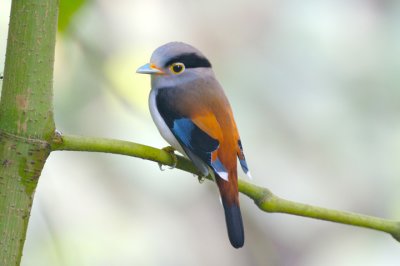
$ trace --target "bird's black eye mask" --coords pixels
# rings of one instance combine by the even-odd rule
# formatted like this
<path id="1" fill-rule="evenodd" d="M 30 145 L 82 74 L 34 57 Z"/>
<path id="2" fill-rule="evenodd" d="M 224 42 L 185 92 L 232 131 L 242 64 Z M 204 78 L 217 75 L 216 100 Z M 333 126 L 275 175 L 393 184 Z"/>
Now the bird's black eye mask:
<path id="1" fill-rule="evenodd" d="M 179 63 L 184 63 L 185 68 L 193 68 L 204 67 L 209 68 L 211 67 L 211 63 L 204 57 L 202 57 L 195 53 L 187 53 L 185 54 L 181 54 L 170 59 L 165 63 L 164 67 L 167 67 L 174 63 L 180 62 Z"/>

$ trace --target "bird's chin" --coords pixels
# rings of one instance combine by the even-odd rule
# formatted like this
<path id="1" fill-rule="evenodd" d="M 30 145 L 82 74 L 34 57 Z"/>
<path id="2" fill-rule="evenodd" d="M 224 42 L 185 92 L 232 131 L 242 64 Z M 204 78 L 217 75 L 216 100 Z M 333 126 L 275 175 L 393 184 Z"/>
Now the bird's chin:
<path id="1" fill-rule="evenodd" d="M 164 87 L 175 87 L 177 84 L 172 81 L 174 80 L 169 79 L 168 76 L 164 75 L 159 75 L 155 74 L 157 75 L 151 75 L 151 87 L 154 89 Z"/>

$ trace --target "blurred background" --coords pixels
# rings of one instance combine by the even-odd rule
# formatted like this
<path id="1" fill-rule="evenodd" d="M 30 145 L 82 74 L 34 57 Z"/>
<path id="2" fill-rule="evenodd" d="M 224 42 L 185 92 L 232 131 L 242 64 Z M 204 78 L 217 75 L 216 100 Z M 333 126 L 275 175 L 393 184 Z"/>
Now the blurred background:
<path id="1" fill-rule="evenodd" d="M 148 61 L 154 49 L 169 41 L 185 41 L 200 49 L 209 59 L 231 102 L 255 184 L 269 188 L 279 196 L 296 201 L 394 219 L 400 218 L 400 2 L 395 0 L 249 1 L 115 0 L 69 1 L 61 0 L 60 26 L 57 38 L 54 85 L 55 116 L 57 128 L 64 133 L 127 140 L 162 148 L 166 145 L 152 121 L 146 104 L 151 82 L 148 76 L 134 74 L 137 68 Z M 117 155 L 76 152 L 53 152 L 47 162 L 37 189 L 26 240 L 22 265 L 90 266 L 113 265 L 292 265 L 300 266 L 339 265 L 398 265 L 400 258 L 400 244 L 385 233 L 283 214 L 262 213 L 246 196 L 241 195 L 241 205 L 245 226 L 246 241 L 244 249 L 236 250 L 230 246 L 216 186 L 210 182 L 199 183 L 193 175 L 177 170 L 160 171 L 156 163 Z M 11 0 L 1 0 L 0 5 L 0 73 L 3 69 Z"/>

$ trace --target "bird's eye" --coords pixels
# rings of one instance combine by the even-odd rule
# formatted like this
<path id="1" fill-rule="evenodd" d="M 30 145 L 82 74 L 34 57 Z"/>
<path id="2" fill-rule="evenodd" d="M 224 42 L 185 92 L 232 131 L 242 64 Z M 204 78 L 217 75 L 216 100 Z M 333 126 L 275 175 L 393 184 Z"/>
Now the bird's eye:
<path id="1" fill-rule="evenodd" d="M 178 63 L 180 62 L 171 64 L 170 69 L 173 74 L 178 74 L 182 73 L 185 69 L 185 65 L 182 63 Z"/>

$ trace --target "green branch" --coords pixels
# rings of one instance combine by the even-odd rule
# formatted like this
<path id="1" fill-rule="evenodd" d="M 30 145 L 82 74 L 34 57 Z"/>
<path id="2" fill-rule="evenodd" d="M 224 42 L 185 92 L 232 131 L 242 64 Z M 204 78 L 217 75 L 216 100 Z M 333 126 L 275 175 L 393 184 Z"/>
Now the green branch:
<path id="1" fill-rule="evenodd" d="M 389 233 L 397 240 L 400 241 L 400 221 L 396 221 L 354 213 L 329 209 L 308 205 L 287 200 L 278 197 L 269 190 L 252 184 L 239 179 L 239 191 L 254 200 L 255 204 L 262 210 L 266 212 L 286 213 L 306 217 L 318 219 L 362 227 L 368 228 Z M 153 161 L 164 165 L 173 166 L 174 162 L 173 156 L 165 151 L 148 146 L 131 142 L 110 139 L 74 136 L 57 134 L 53 141 L 52 147 L 52 151 L 61 150 L 78 151 L 99 152 L 111 153 L 131 156 Z M 195 174 L 199 174 L 196 169 L 189 160 L 181 156 L 177 155 L 177 163 L 176 168 Z M 209 175 L 207 179 L 213 179 Z"/>

